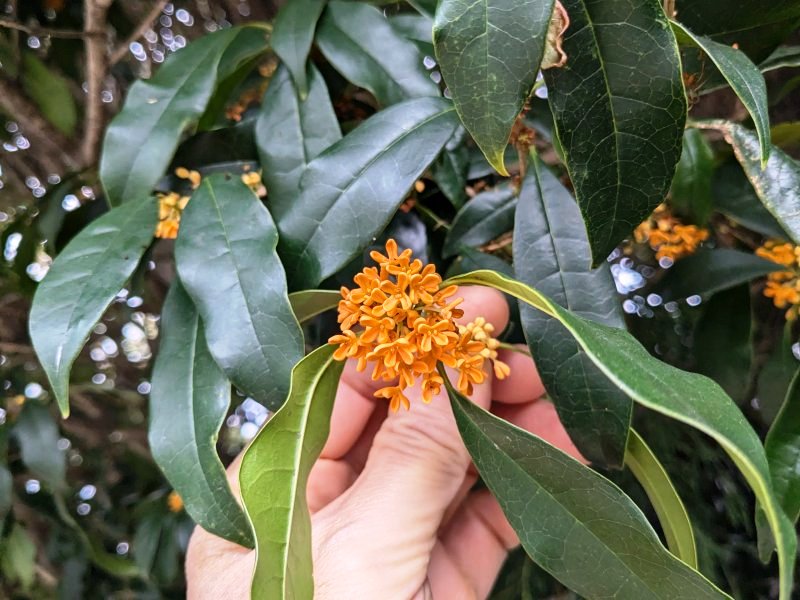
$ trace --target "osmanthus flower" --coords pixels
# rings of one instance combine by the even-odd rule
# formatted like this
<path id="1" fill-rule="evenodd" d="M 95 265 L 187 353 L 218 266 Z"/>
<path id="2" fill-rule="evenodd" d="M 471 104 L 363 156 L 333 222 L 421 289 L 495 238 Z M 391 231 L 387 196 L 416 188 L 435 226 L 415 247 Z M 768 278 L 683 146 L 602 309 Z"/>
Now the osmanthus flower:
<path id="1" fill-rule="evenodd" d="M 439 363 L 458 371 L 457 389 L 465 395 L 471 395 L 474 385 L 485 381 L 487 360 L 492 363 L 496 377 L 502 379 L 510 373 L 509 367 L 498 359 L 499 341 L 492 337 L 494 327 L 481 317 L 465 326 L 455 323 L 464 313 L 458 307 L 463 299 L 453 297 L 457 286 L 442 287 L 442 280 L 434 265 L 425 265 L 418 259 L 413 259 L 411 249 L 399 252 L 397 243 L 390 239 L 386 245 L 386 253 L 372 251 L 371 256 L 378 266 L 365 268 L 355 276 L 353 290 L 342 286 L 338 312 L 341 333 L 330 337 L 330 343 L 339 345 L 334 354 L 336 360 L 356 359 L 359 372 L 372 367 L 371 378 L 388 383 L 373 395 L 390 400 L 391 411 L 411 407 L 405 392 L 419 381 L 423 402 L 428 403 L 439 393 L 444 382 L 437 369 Z"/>
<path id="2" fill-rule="evenodd" d="M 674 261 L 693 253 L 699 248 L 700 244 L 708 239 L 709 235 L 708 229 L 682 223 L 680 219 L 674 216 L 666 205 L 662 203 L 648 219 L 638 226 L 634 232 L 634 238 L 636 242 L 641 244 L 646 243 L 655 251 L 657 259 L 668 258 Z"/>
<path id="3" fill-rule="evenodd" d="M 766 285 L 763 291 L 764 296 L 771 299 L 776 307 L 782 309 L 788 309 L 785 314 L 788 320 L 796 320 L 800 307 L 800 246 L 778 240 L 773 239 L 767 241 L 760 247 L 756 249 L 756 254 L 761 257 L 774 262 L 783 266 L 784 270 L 776 271 L 768 274 Z"/>

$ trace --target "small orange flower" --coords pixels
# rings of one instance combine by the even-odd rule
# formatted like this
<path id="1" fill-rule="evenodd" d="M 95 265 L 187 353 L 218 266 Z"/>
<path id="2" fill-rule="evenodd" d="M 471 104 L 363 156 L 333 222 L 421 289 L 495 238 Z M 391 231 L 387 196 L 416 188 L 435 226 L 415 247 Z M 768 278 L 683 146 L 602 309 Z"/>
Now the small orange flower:
<path id="1" fill-rule="evenodd" d="M 184 508 L 184 504 L 180 495 L 174 490 L 169 493 L 167 497 L 167 504 L 168 508 L 171 512 L 176 513 L 180 512 Z"/>
<path id="2" fill-rule="evenodd" d="M 775 307 L 782 309 L 788 309 L 785 314 L 786 318 L 791 321 L 796 319 L 800 310 L 800 246 L 774 239 L 767 241 L 755 251 L 756 255 L 781 265 L 786 269 L 768 273 L 766 285 L 763 291 L 764 296 L 772 299 Z"/>
<path id="3" fill-rule="evenodd" d="M 412 259 L 411 249 L 400 252 L 394 239 L 386 243 L 386 254 L 374 250 L 371 255 L 379 267 L 368 267 L 354 277 L 355 289 L 342 287 L 338 311 L 341 333 L 331 337 L 328 342 L 339 345 L 334 354 L 335 360 L 356 359 L 359 372 L 365 370 L 368 364 L 373 364 L 372 379 L 395 383 L 378 389 L 374 396 L 389 399 L 391 411 L 411 407 L 405 391 L 420 381 L 423 402 L 428 403 L 440 392 L 444 381 L 437 371 L 438 362 L 459 371 L 457 387 L 463 393 L 470 396 L 474 385 L 484 381 L 486 360 L 493 364 L 495 375 L 501 379 L 509 375 L 510 367 L 498 360 L 499 342 L 492 337 L 493 326 L 480 317 L 466 326 L 459 326 L 454 320 L 464 315 L 457 307 L 463 299 L 451 297 L 456 293 L 456 286 L 441 288 L 442 280 L 434 265 L 425 265 L 418 259 Z"/>
<path id="4" fill-rule="evenodd" d="M 682 224 L 679 219 L 672 215 L 668 207 L 662 203 L 648 219 L 638 226 L 634 232 L 634 238 L 637 243 L 648 243 L 651 249 L 655 251 L 657 259 L 668 258 L 674 261 L 694 253 L 702 243 L 708 239 L 710 233 L 707 229 L 692 225 Z"/>

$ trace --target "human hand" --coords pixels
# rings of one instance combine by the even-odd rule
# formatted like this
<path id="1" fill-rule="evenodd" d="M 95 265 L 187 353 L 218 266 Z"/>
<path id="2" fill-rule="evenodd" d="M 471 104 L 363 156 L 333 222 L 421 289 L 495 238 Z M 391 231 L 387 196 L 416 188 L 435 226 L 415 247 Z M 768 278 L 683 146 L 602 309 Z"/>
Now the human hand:
<path id="1" fill-rule="evenodd" d="M 509 550 L 519 543 L 496 501 L 486 489 L 472 490 L 477 475 L 459 434 L 446 393 L 424 406 L 416 388 L 407 390 L 412 410 L 393 413 L 371 394 L 384 383 L 372 381 L 368 374 L 357 372 L 350 360 L 342 375 L 332 415 L 330 436 L 310 476 L 307 493 L 312 522 L 315 594 L 316 599 L 449 598 L 457 599 L 486 598 Z M 568 438 L 551 403 L 540 399 L 545 392 L 532 360 L 523 354 L 505 351 L 500 358 L 511 367 L 511 377 L 501 381 L 488 380 L 475 387 L 471 400 L 579 458 L 580 454 Z M 186 563 L 188 597 L 193 600 L 225 598 L 237 600 L 249 598 L 255 553 L 197 528 L 190 541 Z M 464 298 L 462 323 L 483 316 L 501 332 L 508 322 L 508 306 L 500 293 L 485 287 L 464 287 L 457 294 Z M 229 469 L 229 480 L 238 497 L 238 458 Z"/>

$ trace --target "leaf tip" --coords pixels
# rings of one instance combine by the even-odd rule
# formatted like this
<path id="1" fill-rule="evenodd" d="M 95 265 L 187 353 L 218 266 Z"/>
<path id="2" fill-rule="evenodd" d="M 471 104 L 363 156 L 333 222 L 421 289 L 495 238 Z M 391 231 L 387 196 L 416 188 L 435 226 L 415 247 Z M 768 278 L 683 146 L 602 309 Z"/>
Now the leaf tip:
<path id="1" fill-rule="evenodd" d="M 486 157 L 491 166 L 501 175 L 505 177 L 510 176 L 505 166 L 504 161 L 504 148 L 491 155 L 486 154 Z"/>

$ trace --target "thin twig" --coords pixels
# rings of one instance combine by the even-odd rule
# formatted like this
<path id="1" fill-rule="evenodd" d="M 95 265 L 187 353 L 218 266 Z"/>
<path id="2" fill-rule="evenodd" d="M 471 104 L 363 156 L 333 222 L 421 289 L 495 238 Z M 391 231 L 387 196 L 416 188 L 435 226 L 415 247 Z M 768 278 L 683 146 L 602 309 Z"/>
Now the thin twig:
<path id="1" fill-rule="evenodd" d="M 101 94 L 106 72 L 106 48 L 105 41 L 100 38 L 90 36 L 85 38 L 87 91 L 83 141 L 81 149 L 82 162 L 86 166 L 91 166 L 96 160 L 100 143 L 100 139 L 104 123 L 104 118 Z M 107 12 L 112 0 L 84 0 L 84 27 L 86 32 L 106 29 L 106 22 Z"/>
<path id="2" fill-rule="evenodd" d="M 106 35 L 106 31 L 89 29 L 82 31 L 62 30 L 38 27 L 30 27 L 16 21 L 4 19 L 0 19 L 0 27 L 23 32 L 33 36 L 42 37 L 52 37 L 66 39 L 84 39 L 87 37 L 102 37 Z"/>
<path id="3" fill-rule="evenodd" d="M 157 0 L 155 4 L 130 36 L 114 50 L 109 59 L 109 67 L 113 66 L 125 57 L 129 50 L 130 45 L 144 35 L 148 29 L 152 27 L 153 22 L 159 17 L 168 0 Z"/>

